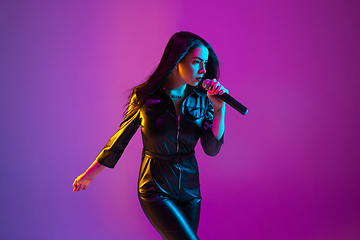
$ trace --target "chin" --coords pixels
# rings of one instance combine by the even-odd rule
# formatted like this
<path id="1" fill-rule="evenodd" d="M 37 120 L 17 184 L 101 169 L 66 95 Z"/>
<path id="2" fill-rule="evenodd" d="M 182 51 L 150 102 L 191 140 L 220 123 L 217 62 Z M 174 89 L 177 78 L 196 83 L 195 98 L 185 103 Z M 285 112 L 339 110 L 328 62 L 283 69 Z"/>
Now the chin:
<path id="1" fill-rule="evenodd" d="M 188 85 L 196 87 L 197 86 L 199 86 L 197 85 L 201 82 L 195 79 L 192 80 L 186 81 Z"/>
<path id="2" fill-rule="evenodd" d="M 200 82 L 196 80 L 197 81 L 192 81 L 190 85 L 196 87 Z"/>

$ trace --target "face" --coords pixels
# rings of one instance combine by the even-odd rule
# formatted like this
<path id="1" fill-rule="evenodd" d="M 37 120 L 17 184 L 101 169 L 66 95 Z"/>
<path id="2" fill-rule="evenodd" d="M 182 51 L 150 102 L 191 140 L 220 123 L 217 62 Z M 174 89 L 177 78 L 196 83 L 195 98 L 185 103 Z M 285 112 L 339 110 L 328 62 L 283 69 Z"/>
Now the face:
<path id="1" fill-rule="evenodd" d="M 205 66 L 208 60 L 209 53 L 208 49 L 204 46 L 200 46 L 187 54 L 183 59 L 179 62 L 178 67 L 180 77 L 188 84 L 192 86 L 197 86 L 202 79 L 203 76 L 206 72 Z"/>

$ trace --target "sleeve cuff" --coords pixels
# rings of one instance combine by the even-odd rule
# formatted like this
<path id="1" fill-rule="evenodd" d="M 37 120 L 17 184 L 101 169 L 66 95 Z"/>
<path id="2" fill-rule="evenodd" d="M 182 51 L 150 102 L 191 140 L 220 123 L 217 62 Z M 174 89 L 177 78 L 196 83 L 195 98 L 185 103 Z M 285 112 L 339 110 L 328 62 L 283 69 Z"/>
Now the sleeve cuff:
<path id="1" fill-rule="evenodd" d="M 217 139 L 214 135 L 211 128 L 208 128 L 204 133 L 202 137 L 201 138 L 201 142 L 203 149 L 206 154 L 210 156 L 214 156 L 218 154 L 224 141 L 224 133 L 220 139 Z"/>

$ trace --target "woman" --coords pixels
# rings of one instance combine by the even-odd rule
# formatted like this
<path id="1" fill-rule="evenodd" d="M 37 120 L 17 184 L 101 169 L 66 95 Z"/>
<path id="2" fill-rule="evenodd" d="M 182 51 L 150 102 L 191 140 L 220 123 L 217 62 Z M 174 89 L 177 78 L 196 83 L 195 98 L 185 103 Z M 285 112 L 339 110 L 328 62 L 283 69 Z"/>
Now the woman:
<path id="1" fill-rule="evenodd" d="M 199 138 L 206 154 L 213 156 L 218 153 L 223 143 L 225 107 L 225 103 L 214 95 L 229 92 L 215 79 L 219 77 L 219 63 L 216 55 L 212 48 L 205 40 L 190 32 L 178 32 L 173 35 L 167 45 L 161 60 L 157 68 L 147 81 L 135 87 L 130 95 L 127 111 L 118 131 L 109 141 L 86 172 L 77 177 L 73 183 L 74 191 L 85 190 L 95 176 L 105 167 L 113 168 L 119 159 L 131 138 L 140 126 L 144 148 L 139 176 L 138 189 L 139 201 L 148 219 L 164 239 L 199 239 L 196 234 L 198 226 L 201 200 L 198 167 L 194 152 L 194 148 Z M 200 81 L 207 78 L 212 79 L 210 89 L 206 92 L 201 86 Z"/>

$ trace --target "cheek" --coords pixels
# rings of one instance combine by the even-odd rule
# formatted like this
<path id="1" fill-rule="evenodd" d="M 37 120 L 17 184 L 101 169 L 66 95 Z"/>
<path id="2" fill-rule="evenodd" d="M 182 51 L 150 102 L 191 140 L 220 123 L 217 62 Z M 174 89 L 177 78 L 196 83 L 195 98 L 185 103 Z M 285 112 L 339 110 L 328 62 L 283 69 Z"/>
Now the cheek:
<path id="1" fill-rule="evenodd" d="M 189 65 L 187 66 L 183 66 L 179 68 L 179 73 L 182 78 L 191 78 L 195 75 L 196 71 L 193 66 Z"/>
<path id="2" fill-rule="evenodd" d="M 181 66 L 179 66 L 179 71 L 178 69 L 179 72 L 179 74 L 182 78 L 186 72 L 184 68 Z"/>

